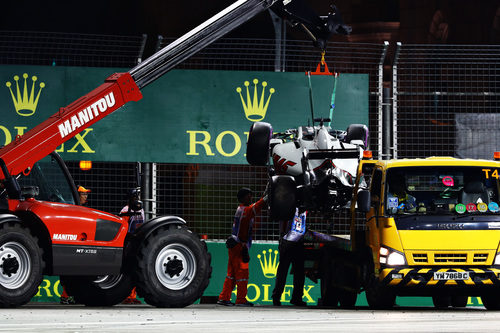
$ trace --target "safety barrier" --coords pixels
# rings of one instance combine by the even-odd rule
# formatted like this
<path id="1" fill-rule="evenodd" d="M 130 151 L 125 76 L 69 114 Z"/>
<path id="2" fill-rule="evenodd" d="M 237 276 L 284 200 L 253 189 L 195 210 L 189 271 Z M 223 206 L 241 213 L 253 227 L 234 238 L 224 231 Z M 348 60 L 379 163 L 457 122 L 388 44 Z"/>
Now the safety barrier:
<path id="1" fill-rule="evenodd" d="M 330 70 L 342 73 L 368 74 L 370 144 L 375 158 L 410 158 L 437 155 L 489 158 L 498 150 L 500 117 L 498 111 L 500 91 L 500 46 L 445 45 L 424 45 L 349 43 L 331 43 L 326 51 L 325 58 Z M 257 195 L 264 190 L 267 177 L 266 169 L 240 165 L 158 163 L 140 162 L 142 172 L 147 171 L 150 187 L 143 196 L 149 215 L 172 214 L 184 216 L 198 233 L 212 239 L 224 239 L 229 232 L 236 204 L 234 193 L 241 186 L 252 187 Z M 180 65 L 181 69 L 290 72 L 302 72 L 313 69 L 321 57 L 307 41 L 238 39 L 224 39 L 203 50 Z M 45 34 L 0 32 L 0 60 L 2 65 L 17 64 L 29 64 L 121 67 L 136 63 L 141 60 L 146 37 L 128 38 L 134 46 L 127 61 L 121 62 L 120 57 L 108 59 L 99 49 L 98 58 L 107 59 L 96 63 L 96 36 L 61 36 L 55 33 L 49 39 Z M 77 182 L 95 190 L 90 197 L 90 206 L 112 212 L 118 212 L 123 204 L 127 189 L 135 186 L 136 163 L 94 161 L 92 171 L 80 171 L 76 161 L 70 161 L 69 166 Z M 347 213 L 342 211 L 329 226 L 318 218 L 313 220 L 315 228 L 339 234 L 349 233 Z M 277 240 L 277 227 L 268 220 L 265 210 L 259 218 L 260 226 L 257 230 L 256 239 L 266 241 Z M 35 45 L 34 41 L 47 44 L 42 53 L 22 47 L 23 43 Z M 162 37 L 158 39 L 159 48 L 168 43 L 169 39 Z M 57 45 L 75 46 L 69 53 Z M 109 44 L 109 40 L 101 40 L 97 45 Z"/>

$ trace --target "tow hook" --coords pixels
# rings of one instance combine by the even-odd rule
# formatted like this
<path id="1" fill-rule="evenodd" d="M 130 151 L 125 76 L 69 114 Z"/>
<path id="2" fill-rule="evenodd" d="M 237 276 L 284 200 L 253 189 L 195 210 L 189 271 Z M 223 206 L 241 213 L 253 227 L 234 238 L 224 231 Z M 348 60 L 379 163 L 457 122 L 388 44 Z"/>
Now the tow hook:
<path id="1" fill-rule="evenodd" d="M 173 256 L 173 258 L 169 257 L 167 257 L 168 262 L 164 263 L 165 269 L 165 273 L 169 275 L 172 279 L 175 276 L 180 276 L 180 274 L 183 270 L 184 269 L 183 264 L 181 260 L 177 259 L 177 256 Z"/>

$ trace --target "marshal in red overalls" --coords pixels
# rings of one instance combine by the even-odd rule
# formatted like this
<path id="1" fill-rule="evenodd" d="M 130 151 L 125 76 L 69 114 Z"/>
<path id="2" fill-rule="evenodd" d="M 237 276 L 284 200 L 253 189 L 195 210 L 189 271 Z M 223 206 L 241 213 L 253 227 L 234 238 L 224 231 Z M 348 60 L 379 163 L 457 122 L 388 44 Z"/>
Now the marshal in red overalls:
<path id="1" fill-rule="evenodd" d="M 260 212 L 266 201 L 266 197 L 262 198 L 255 203 L 250 205 L 252 192 L 249 188 L 243 188 L 238 191 L 237 197 L 240 203 L 235 214 L 232 230 L 232 234 L 228 240 L 228 268 L 222 291 L 219 296 L 217 304 L 229 306 L 234 304 L 230 301 L 232 292 L 235 286 L 237 286 L 237 294 L 236 305 L 243 306 L 251 306 L 254 305 L 246 300 L 248 279 L 249 277 L 248 260 L 244 260 L 244 255 L 248 256 L 248 249 L 250 248 L 252 239 L 251 236 L 255 216 Z"/>

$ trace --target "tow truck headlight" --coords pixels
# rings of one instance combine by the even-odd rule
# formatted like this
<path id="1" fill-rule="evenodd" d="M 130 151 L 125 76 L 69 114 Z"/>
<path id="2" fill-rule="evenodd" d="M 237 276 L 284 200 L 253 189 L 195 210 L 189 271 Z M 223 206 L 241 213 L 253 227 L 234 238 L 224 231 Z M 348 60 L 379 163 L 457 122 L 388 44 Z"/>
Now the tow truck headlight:
<path id="1" fill-rule="evenodd" d="M 497 253 L 495 257 L 494 263 L 492 264 L 496 265 L 500 265 L 500 253 Z"/>
<path id="2" fill-rule="evenodd" d="M 381 247 L 379 251 L 380 257 L 379 255 L 379 260 L 381 264 L 384 264 L 390 266 L 397 266 L 406 265 L 406 260 L 404 256 L 401 252 L 385 247 Z"/>

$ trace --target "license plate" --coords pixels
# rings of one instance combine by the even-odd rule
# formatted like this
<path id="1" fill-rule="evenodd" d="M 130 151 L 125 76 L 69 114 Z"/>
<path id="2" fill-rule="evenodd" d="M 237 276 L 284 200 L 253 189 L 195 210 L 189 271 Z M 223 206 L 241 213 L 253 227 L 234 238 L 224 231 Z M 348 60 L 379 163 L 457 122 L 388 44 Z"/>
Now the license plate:
<path id="1" fill-rule="evenodd" d="M 469 272 L 434 272 L 434 280 L 468 280 L 469 278 Z"/>

